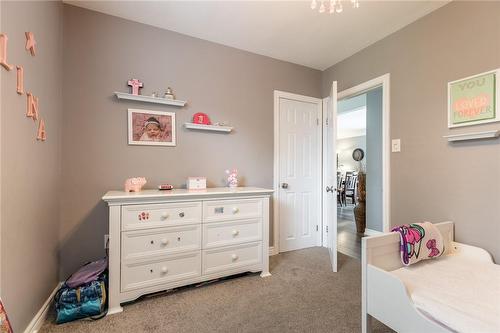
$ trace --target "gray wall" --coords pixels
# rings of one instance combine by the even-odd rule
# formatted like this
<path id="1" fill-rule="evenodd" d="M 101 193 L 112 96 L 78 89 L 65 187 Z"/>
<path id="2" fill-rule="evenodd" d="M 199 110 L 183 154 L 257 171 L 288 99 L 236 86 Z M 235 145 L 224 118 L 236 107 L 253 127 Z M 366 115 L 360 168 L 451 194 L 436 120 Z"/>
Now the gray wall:
<path id="1" fill-rule="evenodd" d="M 15 332 L 22 332 L 40 308 L 58 282 L 58 245 L 59 203 L 61 179 L 61 139 L 62 105 L 61 87 L 62 73 L 61 69 L 62 59 L 61 40 L 62 6 L 59 2 L 7 2 L 1 1 L 1 32 L 8 34 L 8 59 L 11 64 L 24 65 L 25 89 L 39 97 L 41 114 L 46 121 L 47 141 L 42 143 L 36 141 L 37 124 L 25 117 L 26 107 L 26 95 L 19 96 L 16 92 L 16 69 L 8 72 L 1 68 L 1 186 L 1 219 L 2 223 L 1 246 L 1 295 Z M 25 31 L 33 31 L 38 44 L 38 51 L 35 57 L 31 57 L 25 50 Z"/>
<path id="2" fill-rule="evenodd" d="M 402 152 L 391 154 L 391 221 L 392 225 L 423 220 L 437 221 L 448 220 L 455 221 L 456 240 L 483 247 L 493 254 L 496 260 L 500 260 L 500 141 L 482 141 L 448 144 L 443 135 L 500 128 L 499 123 L 448 130 L 447 125 L 447 82 L 478 73 L 500 67 L 500 2 L 470 2 L 454 1 L 399 31 L 363 50 L 325 71 L 323 77 L 323 96 L 327 96 L 331 80 L 338 80 L 340 91 L 386 73 L 391 73 L 391 137 L 402 139 Z"/>
<path id="3" fill-rule="evenodd" d="M 272 187 L 273 167 L 273 90 L 277 89 L 317 97 L 321 96 L 321 72 L 167 31 L 64 4 L 64 76 L 63 183 L 60 238 L 61 252 L 61 277 L 64 277 L 82 263 L 103 255 L 103 236 L 107 231 L 107 207 L 99 199 L 108 190 L 122 188 L 125 179 L 134 176 L 148 177 L 148 188 L 167 181 L 176 186 L 183 185 L 187 176 L 202 175 L 207 177 L 209 186 L 222 186 L 226 168 L 238 167 L 244 185 Z M 177 119 L 177 147 L 127 146 L 127 108 L 175 111 Z M 158 105 L 118 101 L 113 96 L 113 91 L 129 91 L 125 82 L 134 76 L 145 82 L 144 95 L 171 86 L 179 99 L 186 99 L 189 106 L 182 108 L 162 107 Z M 215 121 L 227 121 L 235 127 L 235 133 L 227 135 L 188 131 L 181 124 L 190 120 L 194 112 L 205 112 Z"/>
<path id="4" fill-rule="evenodd" d="M 383 187 L 382 180 L 383 163 L 382 152 L 382 87 L 369 91 L 366 95 L 366 120 L 367 124 L 366 137 L 366 175 L 367 173 L 366 184 L 367 197 L 366 200 L 366 225 L 368 229 L 379 231 L 383 231 L 382 208 Z"/>
<path id="5" fill-rule="evenodd" d="M 365 153 L 365 158 L 367 153 L 366 144 L 366 136 L 359 136 L 355 137 L 346 138 L 342 139 L 338 139 L 336 147 L 338 155 L 339 165 L 343 172 L 350 171 L 359 171 L 359 162 L 356 162 L 352 157 L 352 153 L 354 149 L 359 148 L 363 149 Z M 363 160 L 363 165 L 365 161 L 367 160 Z"/>

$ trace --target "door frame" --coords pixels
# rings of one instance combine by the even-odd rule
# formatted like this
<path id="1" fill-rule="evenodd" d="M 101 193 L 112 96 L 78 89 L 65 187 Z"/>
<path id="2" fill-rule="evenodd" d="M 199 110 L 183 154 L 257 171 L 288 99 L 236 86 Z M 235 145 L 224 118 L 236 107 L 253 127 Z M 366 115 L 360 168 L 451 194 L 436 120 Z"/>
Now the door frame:
<path id="1" fill-rule="evenodd" d="M 390 187 L 391 183 L 390 178 L 390 155 L 391 151 L 390 136 L 390 72 L 383 75 L 357 85 L 339 92 L 337 101 L 350 97 L 356 96 L 373 89 L 382 86 L 383 90 L 382 103 L 382 148 L 382 184 L 383 188 L 382 207 L 383 232 L 386 233 L 390 231 Z M 381 232 L 373 230 L 369 230 L 369 233 L 376 234 Z M 325 225 L 326 220 L 321 223 Z"/>
<path id="2" fill-rule="evenodd" d="M 321 98 L 307 96 L 276 90 L 274 90 L 274 142 L 273 185 L 274 192 L 273 195 L 273 246 L 270 246 L 269 255 L 280 254 L 279 238 L 280 240 L 280 213 L 279 209 L 280 187 L 280 149 L 279 145 L 280 131 L 279 102 L 280 98 L 284 98 L 304 102 L 316 104 L 318 108 L 318 131 L 317 135 L 319 144 L 317 148 L 318 150 L 318 156 L 317 171 L 319 176 L 318 183 L 318 220 L 318 230 L 316 245 L 321 247 L 322 241 L 321 232 L 323 228 L 322 199 L 322 167 L 323 163 L 322 154 L 323 150 L 322 143 L 322 132 L 323 112 L 322 113 L 323 102 Z"/>

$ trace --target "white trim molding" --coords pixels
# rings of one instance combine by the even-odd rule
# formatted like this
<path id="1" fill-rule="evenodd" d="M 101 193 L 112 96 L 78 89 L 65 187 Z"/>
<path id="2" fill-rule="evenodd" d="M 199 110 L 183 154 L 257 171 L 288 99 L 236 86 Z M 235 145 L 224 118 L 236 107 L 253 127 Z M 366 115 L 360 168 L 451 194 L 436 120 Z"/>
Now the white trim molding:
<path id="1" fill-rule="evenodd" d="M 275 252 L 275 248 L 274 246 L 270 246 L 269 249 L 269 256 L 273 256 L 278 254 L 280 253 Z"/>
<path id="2" fill-rule="evenodd" d="M 58 290 L 63 282 L 59 282 L 48 298 L 44 303 L 40 309 L 28 325 L 24 331 L 24 333 L 36 333 L 40 330 L 44 323 L 47 317 L 50 306 L 52 303 L 55 295 Z"/>
<path id="3" fill-rule="evenodd" d="M 366 228 L 364 233 L 366 237 L 367 236 L 371 236 L 383 234 L 383 232 L 371 229 Z"/>
<path id="4" fill-rule="evenodd" d="M 300 95 L 276 90 L 274 92 L 274 160 L 273 185 L 274 191 L 272 199 L 273 199 L 273 252 L 269 252 L 275 254 L 280 254 L 279 239 L 280 234 L 279 231 L 280 225 L 279 213 L 279 191 L 280 185 L 279 172 L 280 168 L 279 161 L 280 152 L 279 141 L 280 134 L 279 109 L 279 99 L 284 98 L 299 101 L 313 103 L 319 105 L 319 114 L 318 112 L 319 121 L 322 122 L 322 99 L 313 97 Z M 322 163 L 319 163 L 318 170 L 320 176 L 318 190 L 318 200 L 321 201 L 321 173 Z M 321 246 L 321 237 L 318 236 L 317 241 L 317 246 Z M 320 212 L 318 220 L 318 225 L 321 225 L 321 218 L 322 214 Z M 321 143 L 322 136 L 319 134 L 319 142 Z M 322 160 L 320 151 L 320 161 Z M 321 126 L 319 126 L 320 132 L 321 130 Z"/>
<path id="5" fill-rule="evenodd" d="M 382 131 L 383 135 L 382 142 L 383 147 L 382 148 L 383 169 L 382 173 L 383 181 L 383 210 L 382 214 L 383 226 L 383 232 L 389 232 L 391 224 L 390 221 L 390 191 L 391 187 L 390 176 L 391 175 L 390 170 L 390 74 L 388 73 L 338 93 L 338 100 L 344 99 L 348 97 L 358 95 L 374 88 L 381 86 L 383 87 L 383 94 Z"/>

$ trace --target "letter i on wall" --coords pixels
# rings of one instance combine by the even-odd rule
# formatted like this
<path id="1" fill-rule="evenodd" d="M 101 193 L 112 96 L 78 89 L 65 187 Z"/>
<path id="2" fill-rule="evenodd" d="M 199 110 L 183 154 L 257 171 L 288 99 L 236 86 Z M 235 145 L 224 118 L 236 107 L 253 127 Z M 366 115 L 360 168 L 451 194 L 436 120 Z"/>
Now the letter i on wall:
<path id="1" fill-rule="evenodd" d="M 24 77 L 24 71 L 22 66 L 16 66 L 17 70 L 17 93 L 21 95 L 24 93 L 24 80 L 23 75 Z"/>
<path id="2" fill-rule="evenodd" d="M 7 35 L 3 34 L 0 34 L 0 65 L 2 65 L 6 70 L 10 71 L 13 67 L 13 66 L 8 64 L 7 61 L 7 43 L 8 39 Z"/>

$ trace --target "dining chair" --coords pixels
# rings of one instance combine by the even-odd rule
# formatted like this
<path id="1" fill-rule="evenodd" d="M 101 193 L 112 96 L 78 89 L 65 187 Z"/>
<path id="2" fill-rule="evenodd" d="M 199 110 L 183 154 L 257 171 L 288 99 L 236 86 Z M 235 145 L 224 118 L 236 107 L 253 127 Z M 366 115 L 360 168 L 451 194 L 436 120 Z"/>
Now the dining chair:
<path id="1" fill-rule="evenodd" d="M 344 188 L 345 188 L 344 193 L 344 203 L 347 204 L 347 198 L 350 198 L 353 205 L 356 205 L 357 185 L 357 173 L 353 172 L 349 172 L 351 173 L 346 173 L 346 176 Z"/>
<path id="2" fill-rule="evenodd" d="M 338 171 L 337 174 L 337 204 L 341 204 L 339 205 L 343 206 L 343 194 L 342 196 L 343 190 L 342 188 L 343 180 L 342 172 Z"/>

